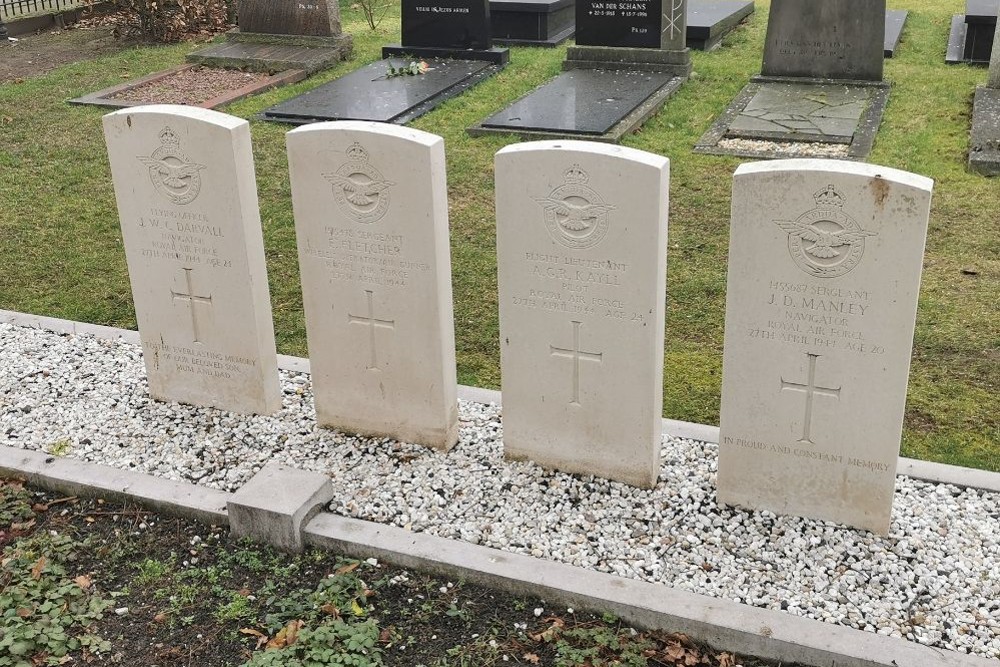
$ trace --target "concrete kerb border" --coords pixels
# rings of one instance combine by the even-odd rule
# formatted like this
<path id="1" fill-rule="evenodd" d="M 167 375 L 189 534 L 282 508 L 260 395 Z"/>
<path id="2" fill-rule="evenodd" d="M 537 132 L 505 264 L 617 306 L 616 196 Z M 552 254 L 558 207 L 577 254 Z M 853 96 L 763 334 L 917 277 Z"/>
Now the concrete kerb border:
<path id="1" fill-rule="evenodd" d="M 973 488 L 1000 493 L 1000 473 L 900 457 L 897 468 L 897 474 L 925 481 L 948 484 L 963 488 Z M 66 334 L 88 334 L 106 340 L 119 340 L 136 345 L 140 344 L 139 334 L 135 331 L 0 309 L 0 322 Z M 719 427 L 663 418 L 663 432 L 676 437 L 719 445 Z M 500 391 L 460 385 L 458 394 L 461 399 L 480 403 L 502 405 L 502 397 Z M 278 367 L 283 370 L 306 373 L 310 372 L 309 359 L 278 354 Z"/>
<path id="2" fill-rule="evenodd" d="M 996 667 L 995 661 L 768 610 L 576 567 L 370 522 L 321 513 L 304 526 L 303 537 L 307 544 L 340 550 L 346 554 L 365 558 L 374 556 L 403 567 L 425 570 L 522 594 L 543 597 L 548 603 L 612 612 L 634 626 L 684 632 L 719 649 L 776 660 L 828 667 Z M 229 525 L 226 507 L 233 494 L 82 461 L 52 457 L 44 453 L 0 446 L 0 474 L 25 478 L 32 484 L 66 494 L 127 500 L 163 512 L 182 515 L 217 525 Z M 900 472 L 935 481 L 952 483 L 979 488 L 1000 489 L 999 474 L 903 459 Z M 0 321 L 64 333 L 90 334 L 107 339 L 138 343 L 137 332 L 0 310 Z M 682 437 L 718 441 L 718 428 L 664 419 L 664 429 Z M 500 403 L 499 392 L 463 386 L 460 395 L 471 401 Z M 308 371 L 308 360 L 282 356 L 278 365 L 289 370 Z"/>
<path id="3" fill-rule="evenodd" d="M 827 667 L 996 667 L 993 660 L 927 647 L 916 643 L 669 588 L 499 550 L 321 512 L 304 527 L 303 540 L 310 546 L 337 550 L 347 555 L 362 558 L 374 557 L 398 565 L 545 599 L 546 603 L 615 614 L 635 627 L 683 632 L 718 649 L 775 660 Z M 214 525 L 229 525 L 226 504 L 233 494 L 82 461 L 50 457 L 43 453 L 0 446 L 0 474 L 23 478 L 40 487 L 72 495 L 128 500 L 157 511 L 191 517 Z"/>

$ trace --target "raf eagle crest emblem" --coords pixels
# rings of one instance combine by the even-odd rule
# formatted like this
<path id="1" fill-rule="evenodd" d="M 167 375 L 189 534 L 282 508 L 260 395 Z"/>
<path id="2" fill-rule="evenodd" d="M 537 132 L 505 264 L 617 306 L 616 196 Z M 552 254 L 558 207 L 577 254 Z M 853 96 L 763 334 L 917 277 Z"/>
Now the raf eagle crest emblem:
<path id="1" fill-rule="evenodd" d="M 543 207 L 545 224 L 550 234 L 555 241 L 569 248 L 589 248 L 597 245 L 606 237 L 610 223 L 609 212 L 616 208 L 604 202 L 601 196 L 586 185 L 590 177 L 577 165 L 573 165 L 564 174 L 564 184 L 557 187 L 546 197 L 536 197 L 535 201 Z"/>
<path id="2" fill-rule="evenodd" d="M 389 208 L 389 189 L 395 184 L 383 178 L 382 174 L 369 163 L 368 152 L 356 141 L 346 149 L 347 160 L 336 172 L 324 173 L 324 177 L 332 183 L 334 196 L 341 209 L 357 223 L 374 223 L 381 219 Z"/>
<path id="3" fill-rule="evenodd" d="M 845 199 L 831 184 L 813 194 L 817 206 L 793 221 L 777 220 L 773 221 L 788 234 L 788 246 L 792 259 L 800 269 L 813 276 L 823 278 L 832 278 L 846 274 L 855 268 L 864 255 L 866 237 L 877 236 L 877 232 L 865 230 L 852 218 L 843 211 Z"/>
<path id="4" fill-rule="evenodd" d="M 170 127 L 165 127 L 159 134 L 161 145 L 148 156 L 138 156 L 139 160 L 148 167 L 151 181 L 156 191 L 174 204 L 183 205 L 191 203 L 198 197 L 201 187 L 200 171 L 206 166 L 191 162 L 185 153 L 180 150 L 180 140 Z"/>

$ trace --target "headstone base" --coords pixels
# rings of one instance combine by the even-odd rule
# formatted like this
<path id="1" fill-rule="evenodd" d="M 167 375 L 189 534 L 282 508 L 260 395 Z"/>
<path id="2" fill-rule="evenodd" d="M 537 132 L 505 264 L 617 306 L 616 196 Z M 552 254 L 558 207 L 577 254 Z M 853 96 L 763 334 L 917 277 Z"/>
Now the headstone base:
<path id="1" fill-rule="evenodd" d="M 671 73 L 676 76 L 688 77 L 693 69 L 689 49 L 670 50 L 618 47 L 584 46 L 573 46 L 568 49 L 566 59 L 563 64 L 563 70 L 582 69 L 627 70 Z"/>
<path id="2" fill-rule="evenodd" d="M 753 0 L 688 0 L 687 11 L 686 44 L 688 48 L 707 51 L 718 48 L 723 38 L 739 24 L 752 14 L 755 8 Z"/>
<path id="3" fill-rule="evenodd" d="M 495 65 L 504 66 L 509 62 L 509 49 L 496 47 L 486 50 L 476 50 L 470 49 L 466 50 L 431 47 L 419 47 L 395 45 L 383 46 L 382 55 L 384 59 L 394 57 L 398 58 L 445 59 L 450 59 L 470 61 L 485 61 Z"/>
<path id="4" fill-rule="evenodd" d="M 889 94 L 889 85 L 884 82 L 856 81 L 824 81 L 808 79 L 767 77 L 755 76 L 693 148 L 696 153 L 759 158 L 785 158 L 793 156 L 836 157 L 861 160 L 870 153 Z M 830 146 L 842 146 L 831 152 Z"/>
<path id="5" fill-rule="evenodd" d="M 502 68 L 487 61 L 428 59 L 429 70 L 423 75 L 387 77 L 388 67 L 405 67 L 409 61 L 405 59 L 386 59 L 368 65 L 296 97 L 264 110 L 261 115 L 262 119 L 298 125 L 320 121 L 343 120 L 362 120 L 403 124 L 428 112 L 441 103 L 463 92 L 477 83 L 498 72 Z"/>
<path id="6" fill-rule="evenodd" d="M 1000 176 L 1000 89 L 985 87 L 978 87 L 975 94 L 970 141 L 969 168 L 973 171 L 986 176 Z"/>
<path id="7" fill-rule="evenodd" d="M 484 136 L 490 134 L 515 134 L 526 139 L 583 139 L 616 143 L 624 136 L 638 128 L 663 105 L 686 79 L 667 72 L 652 72 L 629 70 L 574 69 L 562 73 L 491 117 L 467 130 L 470 136 Z M 575 100 L 587 100 L 587 104 L 577 105 Z"/>
<path id="8" fill-rule="evenodd" d="M 255 71 L 274 72 L 292 69 L 304 70 L 310 74 L 332 66 L 351 57 L 353 49 L 353 38 L 346 34 L 328 37 L 293 35 L 281 35 L 241 32 L 235 29 L 226 34 L 227 42 L 213 45 L 190 54 L 185 58 L 189 62 L 218 67 L 245 69 Z"/>
<path id="9" fill-rule="evenodd" d="M 965 63 L 979 65 L 988 65 L 990 58 L 1000 0 L 966 0 L 966 13 L 953 15 L 946 55 L 946 63 L 951 64 Z"/>
<path id="10" fill-rule="evenodd" d="M 494 44 L 554 47 L 571 37 L 575 32 L 575 2 L 571 0 L 490 0 L 490 11 L 491 35 Z"/>

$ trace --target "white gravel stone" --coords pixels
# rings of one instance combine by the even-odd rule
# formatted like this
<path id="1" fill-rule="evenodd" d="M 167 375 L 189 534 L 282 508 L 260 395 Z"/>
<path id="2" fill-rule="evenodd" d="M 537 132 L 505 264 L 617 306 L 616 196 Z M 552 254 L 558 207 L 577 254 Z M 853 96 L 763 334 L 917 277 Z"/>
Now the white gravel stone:
<path id="1" fill-rule="evenodd" d="M 598 478 L 548 472 L 530 463 L 503 460 L 501 410 L 495 405 L 460 402 L 460 443 L 447 454 L 411 444 L 316 429 L 308 374 L 282 372 L 283 408 L 274 417 L 246 416 L 148 399 L 140 348 L 125 343 L 0 324 L 0 444 L 42 451 L 234 491 L 270 460 L 331 475 L 337 494 L 329 508 L 335 513 L 597 570 L 935 646 L 997 659 L 1000 653 L 1000 494 L 898 477 L 892 527 L 887 538 L 818 521 L 717 507 L 715 493 L 717 445 L 665 436 L 661 453 L 662 467 L 656 487 L 648 492 Z"/>

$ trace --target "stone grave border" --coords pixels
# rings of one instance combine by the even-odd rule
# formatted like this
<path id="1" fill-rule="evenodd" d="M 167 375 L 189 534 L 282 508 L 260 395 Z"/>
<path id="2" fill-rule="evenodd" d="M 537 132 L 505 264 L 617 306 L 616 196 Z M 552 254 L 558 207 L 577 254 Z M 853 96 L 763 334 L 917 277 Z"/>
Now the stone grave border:
<path id="1" fill-rule="evenodd" d="M 757 75 L 747 84 L 695 144 L 692 152 L 700 154 L 723 155 L 757 159 L 764 158 L 782 159 L 792 157 L 810 157 L 805 154 L 795 155 L 767 150 L 729 150 L 718 147 L 719 142 L 724 139 L 729 127 L 765 83 L 821 83 L 872 88 L 872 93 L 868 105 L 861 116 L 852 141 L 848 146 L 847 155 L 842 159 L 863 160 L 870 154 L 889 97 L 890 87 L 888 83 L 839 80 L 821 82 L 817 80 L 791 77 L 765 77 Z M 768 137 L 761 137 L 761 140 L 788 142 Z M 806 145 L 819 142 L 791 142 Z"/>
<path id="2" fill-rule="evenodd" d="M 970 135 L 970 146 L 968 165 L 970 170 L 984 176 L 1000 176 L 1000 119 L 1000 88 L 991 88 L 987 86 L 980 86 L 975 90 Z M 988 147 L 991 142 L 993 147 Z"/>
<path id="3" fill-rule="evenodd" d="M 929 647 L 917 643 L 836 625 L 577 567 L 371 522 L 348 518 L 322 511 L 330 481 L 325 475 L 269 465 L 234 493 L 15 447 L 0 446 L 0 474 L 25 478 L 31 484 L 62 493 L 138 503 L 150 509 L 231 528 L 237 534 L 250 535 L 292 550 L 305 546 L 334 549 L 354 557 L 374 557 L 401 566 L 508 590 L 518 595 L 540 596 L 554 604 L 615 613 L 625 622 L 641 628 L 669 628 L 724 650 L 775 660 L 841 667 L 995 667 L 995 660 Z M 999 492 L 1000 473 L 901 458 L 896 473 L 928 481 Z M 62 333 L 85 334 L 138 345 L 138 332 L 16 312 L 0 310 L 0 322 Z M 717 443 L 718 427 L 664 419 L 664 431 L 681 437 Z M 298 503 L 260 503 L 260 489 L 275 484 L 299 488 Z M 460 385 L 460 399 L 500 404 L 500 392 Z M 309 373 L 307 359 L 279 355 L 279 368 Z"/>
<path id="4" fill-rule="evenodd" d="M 68 100 L 68 104 L 97 106 L 113 108 L 126 108 L 150 104 L 154 102 L 133 102 L 111 98 L 113 95 L 139 87 L 146 84 L 164 79 L 180 72 L 203 66 L 194 62 L 177 66 L 130 81 L 84 95 L 78 98 Z M 223 94 L 194 106 L 207 109 L 213 109 L 271 89 L 301 81 L 308 75 L 304 70 L 291 69 L 278 72 L 261 81 Z"/>
<path id="5" fill-rule="evenodd" d="M 602 135 L 539 130 L 521 130 L 510 128 L 496 128 L 483 126 L 483 120 L 467 128 L 466 133 L 472 137 L 478 137 L 494 135 L 515 135 L 526 141 L 545 140 L 583 140 L 618 144 L 624 136 L 635 131 L 660 110 L 686 80 L 686 77 L 674 76 L 674 78 L 660 88 Z M 534 93 L 538 89 L 552 81 L 552 78 L 504 107 L 509 107 Z"/>

